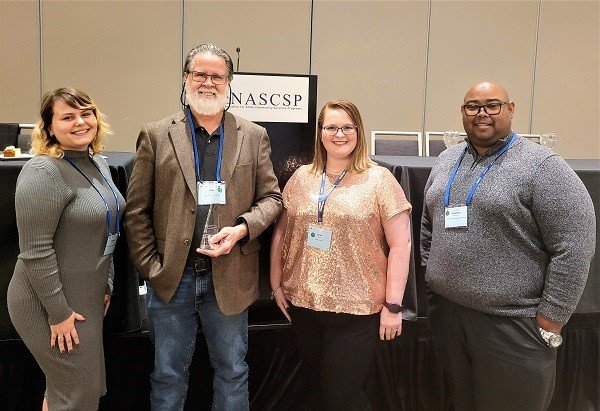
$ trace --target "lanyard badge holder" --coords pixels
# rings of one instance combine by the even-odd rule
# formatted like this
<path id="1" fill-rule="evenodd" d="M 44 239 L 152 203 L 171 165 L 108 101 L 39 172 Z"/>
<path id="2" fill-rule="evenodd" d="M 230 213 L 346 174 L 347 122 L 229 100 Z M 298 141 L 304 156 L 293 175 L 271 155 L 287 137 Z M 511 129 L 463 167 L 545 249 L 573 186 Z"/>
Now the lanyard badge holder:
<path id="1" fill-rule="evenodd" d="M 332 230 L 318 226 L 318 225 L 311 224 L 308 229 L 307 244 L 312 247 L 325 250 L 329 250 L 331 246 L 332 236 Z M 327 194 L 324 193 L 326 177 L 326 173 L 323 171 L 321 182 L 317 206 L 318 206 L 317 213 L 317 220 L 319 224 L 323 222 L 323 215 L 325 204 L 327 200 L 333 191 L 340 183 L 348 171 L 344 170 L 340 176 L 334 181 L 333 186 Z"/>
<path id="2" fill-rule="evenodd" d="M 449 178 L 444 194 L 444 216 L 445 228 L 466 228 L 468 221 L 468 208 L 471 204 L 476 191 L 480 183 L 492 167 L 495 162 L 507 151 L 516 139 L 516 136 L 513 132 L 510 139 L 502 148 L 491 162 L 484 169 L 473 183 L 466 198 L 465 205 L 450 207 L 450 192 L 455 179 L 461 164 L 465 157 L 469 147 L 465 148 L 459 159 L 453 169 Z"/>
<path id="3" fill-rule="evenodd" d="M 65 156 L 65 160 L 69 162 L 90 184 L 97 192 L 102 200 L 106 208 L 106 221 L 108 237 L 103 253 L 103 256 L 107 256 L 113 254 L 116 246 L 117 241 L 120 235 L 120 208 L 117 194 L 113 186 L 101 171 L 97 164 L 92 160 L 92 162 L 106 183 L 113 194 L 115 200 L 117 212 L 115 222 L 115 233 L 111 233 L 110 228 L 110 224 L 112 220 L 108 202 L 100 192 L 98 188 L 93 184 L 89 177 L 85 175 L 82 170 L 78 168 L 72 160 Z"/>

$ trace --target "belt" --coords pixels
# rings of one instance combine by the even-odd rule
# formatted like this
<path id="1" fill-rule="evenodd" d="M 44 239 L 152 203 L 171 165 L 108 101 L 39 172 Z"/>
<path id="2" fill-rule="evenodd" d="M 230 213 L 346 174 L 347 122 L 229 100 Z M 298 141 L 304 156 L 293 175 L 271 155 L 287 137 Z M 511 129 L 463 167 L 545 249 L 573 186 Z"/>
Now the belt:
<path id="1" fill-rule="evenodd" d="M 192 258 L 188 257 L 186 261 L 186 267 L 192 268 L 199 274 L 204 274 L 211 269 L 211 258 L 204 256 L 196 256 Z"/>

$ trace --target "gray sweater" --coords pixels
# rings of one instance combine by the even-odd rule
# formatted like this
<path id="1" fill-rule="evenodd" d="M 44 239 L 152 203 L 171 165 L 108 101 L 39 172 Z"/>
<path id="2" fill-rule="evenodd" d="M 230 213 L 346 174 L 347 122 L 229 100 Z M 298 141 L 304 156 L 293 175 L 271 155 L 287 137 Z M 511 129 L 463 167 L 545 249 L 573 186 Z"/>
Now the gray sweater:
<path id="1" fill-rule="evenodd" d="M 431 290 L 459 304 L 494 315 L 532 317 L 539 314 L 561 324 L 566 323 L 573 312 L 584 288 L 595 247 L 595 215 L 592 201 L 582 182 L 564 160 L 551 150 L 519 137 L 503 156 L 499 158 L 480 184 L 468 209 L 468 227 L 444 229 L 444 191 L 451 172 L 467 143 L 462 143 L 443 152 L 432 170 L 425 188 L 421 233 L 422 264 L 427 266 L 426 280 Z M 460 167 L 451 191 L 450 206 L 464 205 L 469 189 L 485 167 L 492 161 L 503 142 L 490 151 L 494 154 L 478 157 L 471 146 Z"/>

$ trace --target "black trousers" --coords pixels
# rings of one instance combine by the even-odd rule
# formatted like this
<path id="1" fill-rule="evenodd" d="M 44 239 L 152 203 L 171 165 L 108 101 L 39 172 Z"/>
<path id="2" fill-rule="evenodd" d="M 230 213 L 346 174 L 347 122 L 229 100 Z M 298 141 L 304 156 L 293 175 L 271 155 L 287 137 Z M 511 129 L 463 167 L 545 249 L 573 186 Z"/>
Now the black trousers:
<path id="1" fill-rule="evenodd" d="M 290 305 L 289 311 L 298 347 L 305 361 L 310 369 L 313 409 L 336 410 L 350 410 L 369 409 L 369 404 L 363 389 L 366 376 L 374 351 L 378 337 L 379 325 L 379 314 L 363 315 L 317 311 Z"/>
<path id="2" fill-rule="evenodd" d="M 547 410 L 552 398 L 556 375 L 556 360 L 557 350 L 547 346 L 540 334 L 535 318 L 511 317 L 491 315 L 459 305 L 437 294 L 431 294 L 429 298 L 429 319 L 431 340 L 439 357 L 452 389 L 453 402 L 455 410 Z"/>

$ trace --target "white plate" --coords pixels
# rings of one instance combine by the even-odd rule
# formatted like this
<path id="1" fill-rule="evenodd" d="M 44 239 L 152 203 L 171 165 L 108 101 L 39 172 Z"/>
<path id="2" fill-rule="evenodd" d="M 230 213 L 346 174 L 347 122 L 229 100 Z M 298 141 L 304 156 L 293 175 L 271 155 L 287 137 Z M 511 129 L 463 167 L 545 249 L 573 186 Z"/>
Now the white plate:
<path id="1" fill-rule="evenodd" d="M 2 153 L 0 151 L 0 160 L 8 160 L 6 161 L 13 160 L 27 160 L 33 157 L 33 155 L 25 153 L 17 157 L 4 157 Z"/>

